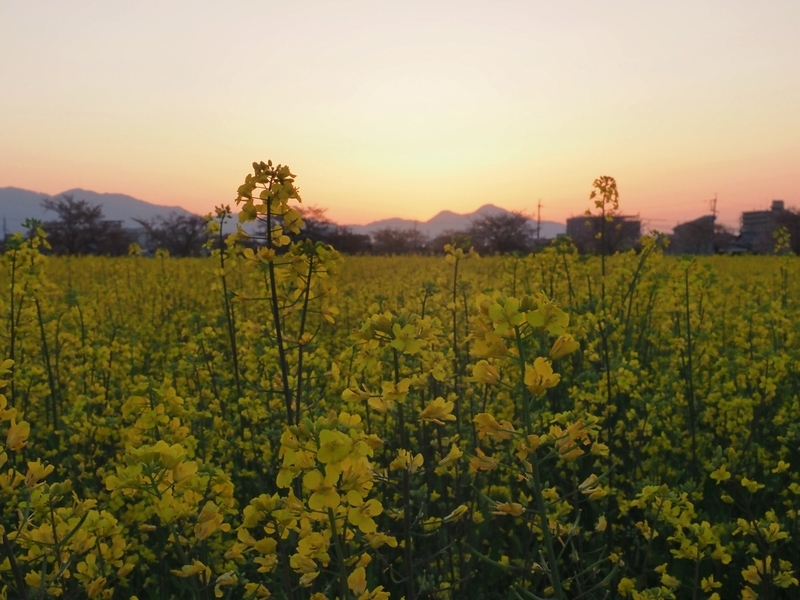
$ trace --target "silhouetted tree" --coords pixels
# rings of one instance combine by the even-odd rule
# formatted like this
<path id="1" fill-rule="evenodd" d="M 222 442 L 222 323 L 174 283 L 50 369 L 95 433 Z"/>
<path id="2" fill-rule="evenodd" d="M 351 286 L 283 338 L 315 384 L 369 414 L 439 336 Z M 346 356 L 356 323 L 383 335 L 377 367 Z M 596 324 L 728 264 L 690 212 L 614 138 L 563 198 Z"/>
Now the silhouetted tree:
<path id="1" fill-rule="evenodd" d="M 532 250 L 534 242 L 534 232 L 530 225 L 528 218 L 521 212 L 516 211 L 509 214 L 489 215 L 475 220 L 468 231 L 473 247 L 481 254 L 522 252 L 526 253 Z"/>
<path id="2" fill-rule="evenodd" d="M 790 244 L 792 252 L 796 254 L 800 254 L 800 211 L 792 208 L 784 211 L 777 215 L 775 221 L 777 226 L 784 226 L 789 233 L 791 238 Z"/>
<path id="3" fill-rule="evenodd" d="M 171 256 L 186 257 L 204 255 L 204 246 L 207 240 L 206 228 L 207 224 L 205 218 L 197 215 L 185 215 L 173 212 L 166 217 L 161 217 L 151 220 L 134 219 L 145 229 L 148 240 L 148 245 L 154 250 L 160 248 L 167 250 Z"/>
<path id="4" fill-rule="evenodd" d="M 433 238 L 427 245 L 428 252 L 441 254 L 444 253 L 444 245 L 451 244 L 463 248 L 468 248 L 473 245 L 471 236 L 469 231 L 458 231 L 448 230 Z"/>
<path id="5" fill-rule="evenodd" d="M 337 225 L 328 219 L 326 215 L 327 209 L 322 208 L 315 206 L 301 206 L 297 207 L 303 218 L 304 225 L 298 237 L 301 239 L 308 239 L 314 242 L 320 241 L 326 243 L 330 243 L 329 239 L 337 227 Z"/>
<path id="6" fill-rule="evenodd" d="M 583 217 L 573 217 L 567 220 L 567 234 L 581 254 L 600 254 L 604 251 L 608 255 L 636 247 L 641 236 L 641 220 L 625 216 L 615 215 L 608 217 L 590 215 Z"/>
<path id="7" fill-rule="evenodd" d="M 422 233 L 415 229 L 405 229 L 385 228 L 375 232 L 372 236 L 372 248 L 374 253 L 379 254 L 403 254 L 418 253 L 424 251 L 426 239 Z"/>
<path id="8" fill-rule="evenodd" d="M 355 233 L 350 228 L 343 226 L 336 226 L 335 230 L 328 236 L 328 243 L 341 253 L 348 254 L 365 254 L 372 252 L 372 241 L 369 235 Z"/>
<path id="9" fill-rule="evenodd" d="M 736 234 L 723 224 L 715 224 L 713 237 L 714 243 L 714 253 L 725 253 L 731 245 L 736 241 Z"/>
<path id="10" fill-rule="evenodd" d="M 86 254 L 121 255 L 126 253 L 132 239 L 124 230 L 120 222 L 104 220 L 102 207 L 98 205 L 91 205 L 85 200 L 75 200 L 73 196 L 64 194 L 60 197 L 42 199 L 42 205 L 46 210 L 55 212 L 58 216 L 57 220 L 44 222 L 43 226 L 53 253 L 57 254 L 80 255 Z"/>
<path id="11" fill-rule="evenodd" d="M 301 206 L 296 207 L 302 216 L 304 224 L 299 234 L 288 234 L 295 240 L 309 240 L 313 242 L 320 242 L 330 245 L 338 251 L 347 254 L 362 254 L 371 252 L 372 244 L 370 236 L 353 232 L 350 228 L 336 224 L 327 217 L 325 209 L 314 206 Z M 256 237 L 261 238 L 266 236 L 266 226 L 262 220 L 257 230 Z M 278 222 L 280 217 L 274 217 Z"/>

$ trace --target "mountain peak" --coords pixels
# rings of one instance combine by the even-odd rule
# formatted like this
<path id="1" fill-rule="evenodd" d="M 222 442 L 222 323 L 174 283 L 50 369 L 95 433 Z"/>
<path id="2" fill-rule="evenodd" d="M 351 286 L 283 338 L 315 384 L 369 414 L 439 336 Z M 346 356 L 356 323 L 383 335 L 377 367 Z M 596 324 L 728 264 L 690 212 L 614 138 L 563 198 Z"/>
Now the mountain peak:
<path id="1" fill-rule="evenodd" d="M 461 214 L 448 210 L 443 210 L 427 221 L 422 222 L 413 220 L 397 218 L 384 219 L 363 225 L 350 225 L 349 228 L 356 233 L 372 235 L 377 231 L 387 228 L 393 228 L 403 230 L 416 229 L 431 239 L 449 231 L 467 230 L 476 219 L 493 216 L 510 215 L 512 212 L 490 203 L 482 206 L 471 213 Z M 549 221 L 542 221 L 541 226 L 541 237 L 547 239 L 565 233 L 565 224 Z M 535 222 L 529 218 L 530 226 L 535 228 Z"/>
<path id="2" fill-rule="evenodd" d="M 43 198 L 56 198 L 63 195 L 71 195 L 76 200 L 85 200 L 92 205 L 101 205 L 104 219 L 123 222 L 123 227 L 132 228 L 141 227 L 135 219 L 151 220 L 177 213 L 183 215 L 192 215 L 189 211 L 177 206 L 165 206 L 153 204 L 124 194 L 100 193 L 79 188 L 70 189 L 54 196 L 14 187 L 0 188 L 0 216 L 4 221 L 6 233 L 23 231 L 22 223 L 29 218 L 45 220 L 54 219 L 54 212 L 45 210 L 41 203 Z"/>

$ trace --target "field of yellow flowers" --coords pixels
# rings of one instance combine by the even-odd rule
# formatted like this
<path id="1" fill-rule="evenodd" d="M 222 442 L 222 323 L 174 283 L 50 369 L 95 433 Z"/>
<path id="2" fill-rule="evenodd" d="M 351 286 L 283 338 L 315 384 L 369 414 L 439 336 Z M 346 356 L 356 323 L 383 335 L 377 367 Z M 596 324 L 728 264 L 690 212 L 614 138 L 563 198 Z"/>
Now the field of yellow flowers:
<path id="1" fill-rule="evenodd" d="M 2 257 L 0 403 L 0 598 L 214 598 L 359 599 L 796 598 L 798 593 L 800 476 L 800 264 L 790 256 L 684 259 L 662 256 L 657 238 L 644 238 L 641 251 L 601 259 L 579 256 L 567 240 L 529 257 L 477 257 L 467 249 L 448 246 L 446 257 L 342 257 L 331 247 L 289 240 L 303 222 L 292 206 L 297 196 L 289 169 L 260 162 L 238 192 L 243 218 L 263 219 L 272 233 L 256 247 L 220 237 L 209 259 L 57 257 L 42 254 L 46 242 L 36 230 L 11 241 Z M 211 229 L 230 214 L 221 208 Z"/>

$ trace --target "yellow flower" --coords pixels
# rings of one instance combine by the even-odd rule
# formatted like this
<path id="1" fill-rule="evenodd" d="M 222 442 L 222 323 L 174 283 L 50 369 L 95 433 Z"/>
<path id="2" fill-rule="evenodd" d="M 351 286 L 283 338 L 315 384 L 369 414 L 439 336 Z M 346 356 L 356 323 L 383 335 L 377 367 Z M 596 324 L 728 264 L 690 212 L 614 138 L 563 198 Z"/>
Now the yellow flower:
<path id="1" fill-rule="evenodd" d="M 2 394 L 0 394 L 0 421 L 7 421 L 12 419 L 17 416 L 17 412 L 15 408 L 7 409 L 7 401 L 6 397 Z M 2 388 L 7 382 L 0 380 L 0 388 Z"/>
<path id="2" fill-rule="evenodd" d="M 383 508 L 380 502 L 374 499 L 371 499 L 358 506 L 351 507 L 348 512 L 348 521 L 353 525 L 358 527 L 362 533 L 372 533 L 376 531 L 377 527 L 372 517 L 379 515 L 383 512 Z"/>
<path id="3" fill-rule="evenodd" d="M 579 348 L 579 344 L 574 339 L 572 335 L 564 334 L 558 337 L 550 350 L 549 355 L 552 360 L 557 360 L 575 351 Z"/>
<path id="4" fill-rule="evenodd" d="M 226 531 L 230 531 L 230 525 L 223 523 L 223 517 L 218 506 L 212 502 L 208 500 L 198 516 L 194 529 L 195 535 L 198 540 L 205 539 L 217 530 Z"/>
<path id="5" fill-rule="evenodd" d="M 493 514 L 500 516 L 512 516 L 516 517 L 521 516 L 524 512 L 524 508 L 521 504 L 517 503 L 499 503 L 494 507 Z"/>
<path id="6" fill-rule="evenodd" d="M 772 473 L 777 473 L 784 472 L 790 468 L 790 464 L 782 460 L 779 460 L 775 468 L 772 469 Z"/>
<path id="7" fill-rule="evenodd" d="M 390 463 L 389 470 L 398 470 L 407 469 L 411 473 L 415 472 L 418 468 L 422 466 L 424 462 L 424 458 L 420 452 L 415 456 L 412 457 L 411 453 L 401 448 L 398 452 L 398 456 Z"/>
<path id="8" fill-rule="evenodd" d="M 438 397 L 420 412 L 419 419 L 424 422 L 432 422 L 440 425 L 444 425 L 444 421 L 455 421 L 456 417 L 451 414 L 455 404 L 451 401 L 445 401 L 442 397 Z"/>
<path id="9" fill-rule="evenodd" d="M 403 403 L 410 389 L 411 381 L 409 378 L 404 378 L 396 384 L 393 382 L 384 382 L 382 385 L 382 394 L 381 398 L 385 402 L 387 406 L 393 406 L 395 402 Z"/>
<path id="10" fill-rule="evenodd" d="M 726 464 L 724 464 L 710 474 L 710 477 L 715 480 L 718 484 L 731 478 L 731 474 L 727 470 Z"/>
<path id="11" fill-rule="evenodd" d="M 159 440 L 159 442 L 152 448 L 159 453 L 159 460 L 162 466 L 167 469 L 173 469 L 179 465 L 185 454 L 185 449 L 179 444 L 167 445 L 165 441 Z"/>
<path id="12" fill-rule="evenodd" d="M 442 467 L 448 466 L 454 462 L 459 458 L 463 456 L 463 452 L 453 443 L 450 450 L 446 456 L 438 462 L 438 465 Z"/>
<path id="13" fill-rule="evenodd" d="M 349 589 L 356 594 L 362 594 L 366 589 L 367 584 L 366 577 L 366 573 L 364 567 L 358 567 L 348 576 L 347 580 Z"/>
<path id="14" fill-rule="evenodd" d="M 377 549 L 385 545 L 387 545 L 392 548 L 397 547 L 398 543 L 395 537 L 377 532 L 372 534 L 366 534 L 365 536 L 371 548 Z"/>
<path id="15" fill-rule="evenodd" d="M 757 569 L 754 565 L 751 565 L 741 572 L 743 578 L 750 583 L 754 585 L 759 585 L 761 582 L 761 577 Z"/>
<path id="16" fill-rule="evenodd" d="M 197 473 L 198 467 L 197 463 L 194 461 L 186 461 L 180 463 L 173 468 L 173 481 L 177 484 L 182 482 L 188 479 Z"/>
<path id="17" fill-rule="evenodd" d="M 366 591 L 358 597 L 358 600 L 390 600 L 390 594 L 384 590 L 383 586 L 379 586 L 370 592 Z"/>
<path id="18" fill-rule="evenodd" d="M 627 578 L 622 578 L 618 586 L 618 593 L 622 596 L 626 596 L 635 589 L 635 583 L 633 579 Z"/>
<path id="19" fill-rule="evenodd" d="M 543 294 L 537 297 L 538 310 L 527 312 L 527 320 L 530 325 L 535 328 L 545 328 L 550 334 L 557 335 L 561 335 L 565 333 L 565 329 L 569 323 L 569 315 L 545 298 Z"/>
<path id="20" fill-rule="evenodd" d="M 702 578 L 701 582 L 701 586 L 702 590 L 706 593 L 711 593 L 715 589 L 719 588 L 723 585 L 719 582 L 715 581 L 714 576 L 710 574 L 710 576 Z"/>
<path id="21" fill-rule="evenodd" d="M 602 532 L 606 530 L 608 524 L 605 516 L 601 515 L 598 519 L 597 523 L 595 527 L 595 531 L 600 532 Z"/>
<path id="22" fill-rule="evenodd" d="M 579 419 L 574 423 L 568 426 L 565 432 L 559 425 L 552 425 L 548 435 L 555 440 L 554 444 L 558 452 L 561 459 L 568 461 L 574 460 L 585 453 L 577 446 L 576 442 L 579 438 L 585 445 L 590 442 L 583 420 Z"/>
<path id="23" fill-rule="evenodd" d="M 500 377 L 499 373 L 495 367 L 491 365 L 485 360 L 481 360 L 472 367 L 473 375 L 473 380 L 488 384 L 495 384 L 499 381 Z"/>
<path id="24" fill-rule="evenodd" d="M 371 563 L 372 559 L 367 553 L 362 553 L 356 565 L 358 567 L 366 567 Z"/>
<path id="25" fill-rule="evenodd" d="M 179 570 L 170 570 L 173 574 L 181 578 L 187 578 L 200 573 L 205 573 L 206 579 L 210 576 L 211 572 L 210 568 L 205 565 L 197 559 L 194 559 L 191 565 L 185 565 Z"/>
<path id="26" fill-rule="evenodd" d="M 530 392 L 535 395 L 543 395 L 547 389 L 556 386 L 560 380 L 560 375 L 553 372 L 550 361 L 542 357 L 537 357 L 534 361 L 533 365 L 526 365 L 524 381 Z"/>
<path id="27" fill-rule="evenodd" d="M 488 315 L 494 324 L 494 330 L 496 334 L 501 335 L 512 328 L 521 325 L 525 320 L 525 314 L 519 312 L 520 302 L 517 298 L 509 297 L 502 302 L 504 303 L 496 302 L 488 307 Z"/>
<path id="28" fill-rule="evenodd" d="M 106 584 L 106 577 L 99 577 L 84 587 L 86 587 L 88 598 L 92 599 L 99 595 L 103 590 Z"/>
<path id="29" fill-rule="evenodd" d="M 664 573 L 661 578 L 661 584 L 671 589 L 675 589 L 681 585 L 680 581 L 674 577 L 666 573 Z"/>
<path id="30" fill-rule="evenodd" d="M 605 497 L 608 492 L 600 484 L 599 480 L 596 475 L 592 474 L 578 487 L 584 495 L 588 495 L 590 500 L 596 500 Z"/>
<path id="31" fill-rule="evenodd" d="M 12 418 L 11 420 L 7 438 L 6 446 L 10 449 L 14 451 L 20 450 L 26 445 L 28 437 L 30 433 L 30 425 L 25 421 L 20 421 L 20 423 L 16 423 L 16 420 Z"/>
<path id="32" fill-rule="evenodd" d="M 459 520 L 464 514 L 468 512 L 468 506 L 461 504 L 442 520 L 445 522 L 449 522 Z"/>
<path id="33" fill-rule="evenodd" d="M 496 440 L 507 440 L 511 438 L 515 431 L 512 425 L 506 421 L 497 422 L 493 415 L 487 413 L 480 413 L 474 417 L 473 421 L 477 426 L 479 440 L 487 436 Z"/>
<path id="34" fill-rule="evenodd" d="M 730 554 L 727 553 L 725 549 L 721 544 L 717 543 L 715 549 L 711 555 L 711 559 L 718 560 L 724 564 L 729 564 L 732 558 Z"/>
<path id="35" fill-rule="evenodd" d="M 318 532 L 314 532 L 306 535 L 299 540 L 297 548 L 298 554 L 304 557 L 319 561 L 324 565 L 328 565 L 330 558 L 327 551 L 329 546 L 329 535 L 324 535 Z"/>
<path id="36" fill-rule="evenodd" d="M 319 571 L 312 572 L 306 573 L 300 577 L 299 582 L 302 587 L 309 587 L 318 576 L 319 575 Z"/>
<path id="37" fill-rule="evenodd" d="M 394 348 L 408 354 L 415 354 L 419 352 L 422 344 L 421 340 L 415 338 L 415 328 L 413 324 L 408 324 L 402 327 L 398 322 L 392 325 L 392 333 L 394 338 L 390 345 Z"/>
<path id="38" fill-rule="evenodd" d="M 388 400 L 383 397 L 369 397 L 368 402 L 369 406 L 381 414 L 385 414 L 394 408 L 395 404 L 394 401 Z"/>
<path id="39" fill-rule="evenodd" d="M 265 599 L 269 598 L 271 594 L 267 588 L 263 584 L 257 583 L 245 583 L 245 597 L 250 598 L 256 598 Z"/>
<path id="40" fill-rule="evenodd" d="M 536 435 L 528 435 L 526 438 L 519 442 L 515 455 L 521 460 L 526 460 L 529 454 L 535 451 L 539 446 L 541 442 L 540 436 Z"/>
<path id="41" fill-rule="evenodd" d="M 227 572 L 219 576 L 216 580 L 214 592 L 216 598 L 220 598 L 225 594 L 222 590 L 222 586 L 231 586 L 235 585 L 238 581 L 237 575 L 231 572 Z"/>
<path id="42" fill-rule="evenodd" d="M 470 457 L 469 461 L 470 469 L 474 471 L 485 470 L 492 470 L 497 468 L 498 461 L 492 457 L 486 456 L 480 448 L 476 448 L 476 456 Z"/>
<path id="43" fill-rule="evenodd" d="M 319 437 L 320 445 L 317 454 L 317 459 L 324 464 L 338 462 L 344 459 L 350 453 L 353 443 L 352 439 L 342 432 L 325 429 L 321 431 Z"/>
<path id="44" fill-rule="evenodd" d="M 760 484 L 756 481 L 743 477 L 741 481 L 741 485 L 747 489 L 750 493 L 754 493 L 760 489 L 764 488 L 764 484 Z"/>
<path id="45" fill-rule="evenodd" d="M 313 510 L 322 511 L 327 508 L 335 509 L 340 503 L 340 497 L 336 490 L 335 485 L 340 474 L 335 470 L 330 470 L 326 469 L 326 475 L 324 476 L 317 470 L 313 470 L 306 473 L 303 479 L 303 487 L 312 492 L 308 502 L 309 507 Z"/>
<path id="46" fill-rule="evenodd" d="M 34 462 L 28 462 L 28 471 L 25 478 L 25 483 L 26 487 L 31 488 L 35 486 L 40 481 L 53 472 L 55 466 L 51 465 L 43 466 L 39 458 L 38 459 Z"/>

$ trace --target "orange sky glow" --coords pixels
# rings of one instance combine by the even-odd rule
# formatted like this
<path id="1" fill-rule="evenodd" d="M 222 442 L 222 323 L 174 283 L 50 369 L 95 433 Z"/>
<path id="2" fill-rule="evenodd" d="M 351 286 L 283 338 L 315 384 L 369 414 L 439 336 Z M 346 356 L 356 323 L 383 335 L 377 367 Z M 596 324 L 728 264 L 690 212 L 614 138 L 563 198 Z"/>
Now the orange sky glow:
<path id="1" fill-rule="evenodd" d="M 800 208 L 800 1 L 782 0 L 760 3 L 697 0 L 660 3 L 634 1 L 418 2 L 152 2 L 33 2 L 6 0 L 0 6 L 0 184 L 53 194 L 74 187 L 127 194 L 158 204 L 179 205 L 201 214 L 231 202 L 252 161 L 272 159 L 293 168 L 305 203 L 327 208 L 329 217 L 340 223 L 362 223 L 394 216 L 424 220 L 445 209 L 467 213 L 487 203 L 534 214 L 541 198 L 543 220 L 563 221 L 588 209 L 593 178 L 610 174 L 618 180 L 622 212 L 641 215 L 647 228 L 665 230 L 710 211 L 708 200 L 717 194 L 720 221 L 736 227 L 740 211 L 767 208 L 772 198 Z"/>

